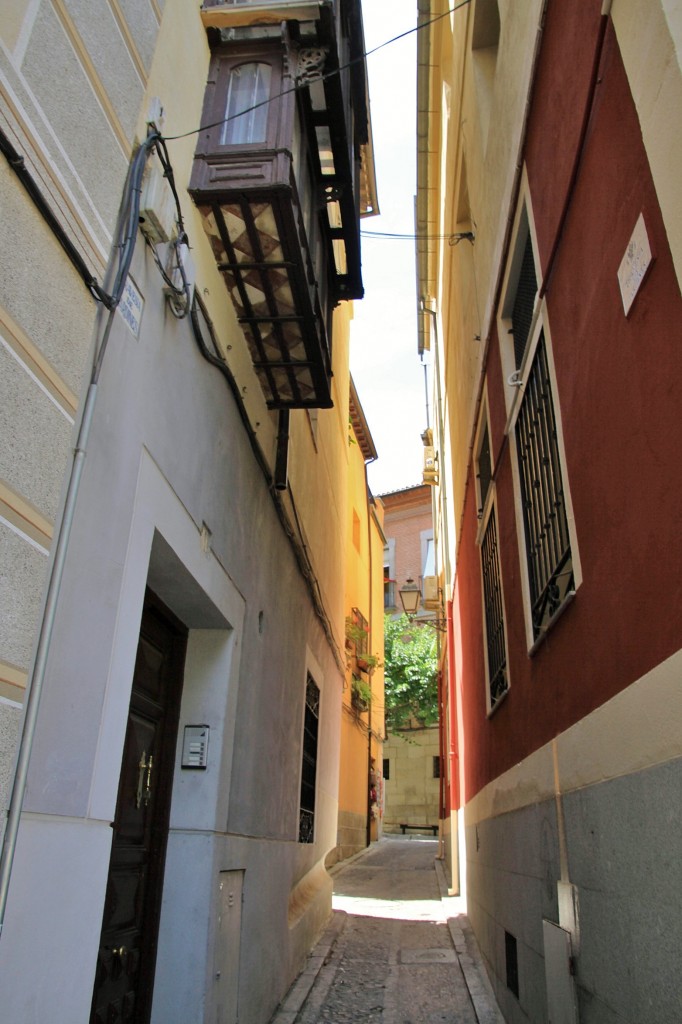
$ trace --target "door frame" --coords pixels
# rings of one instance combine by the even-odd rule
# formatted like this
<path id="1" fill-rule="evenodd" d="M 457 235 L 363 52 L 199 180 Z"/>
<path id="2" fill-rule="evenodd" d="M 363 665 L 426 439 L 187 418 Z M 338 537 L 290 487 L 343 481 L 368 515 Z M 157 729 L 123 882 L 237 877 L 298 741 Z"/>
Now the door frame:
<path id="1" fill-rule="evenodd" d="M 144 902 L 140 917 L 140 933 L 138 977 L 135 993 L 134 1020 L 140 1024 L 148 1024 L 151 1018 L 161 907 L 162 901 L 177 739 L 183 688 L 188 629 L 148 586 L 145 593 L 136 651 L 144 635 L 155 642 L 155 625 L 159 620 L 167 634 L 163 639 L 167 660 L 163 668 L 168 681 L 164 696 L 162 713 L 159 717 L 158 745 L 154 746 L 155 765 L 153 814 L 149 822 L 147 873 L 144 883 Z M 112 868 L 119 865 L 117 857 L 117 827 L 120 821 L 122 797 L 130 798 L 130 788 L 124 789 L 124 770 L 127 764 L 128 738 L 128 724 L 135 709 L 139 715 L 146 698 L 141 687 L 135 687 L 136 658 L 128 706 L 126 734 L 123 744 L 111 848 L 107 878 L 107 892 Z M 99 988 L 98 971 L 95 976 L 91 1017 L 94 1021 L 96 994 Z M 99 949 L 104 941 L 107 903 L 105 899 Z"/>

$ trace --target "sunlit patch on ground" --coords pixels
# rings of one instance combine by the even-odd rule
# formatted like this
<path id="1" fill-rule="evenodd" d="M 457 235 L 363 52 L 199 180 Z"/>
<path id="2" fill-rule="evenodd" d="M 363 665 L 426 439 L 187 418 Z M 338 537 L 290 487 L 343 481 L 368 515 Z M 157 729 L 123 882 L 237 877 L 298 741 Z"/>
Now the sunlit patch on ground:
<path id="1" fill-rule="evenodd" d="M 447 917 L 441 900 L 391 900 L 345 895 L 341 893 L 335 893 L 333 897 L 333 909 L 337 911 L 344 911 L 351 915 L 395 920 L 412 921 L 427 921 L 441 923 L 446 922 Z"/>

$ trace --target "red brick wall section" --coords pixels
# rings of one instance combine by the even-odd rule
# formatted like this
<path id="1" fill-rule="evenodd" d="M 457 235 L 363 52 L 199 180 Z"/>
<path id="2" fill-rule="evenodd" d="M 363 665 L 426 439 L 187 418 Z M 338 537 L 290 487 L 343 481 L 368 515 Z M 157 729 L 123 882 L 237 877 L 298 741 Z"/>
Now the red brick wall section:
<path id="1" fill-rule="evenodd" d="M 422 571 L 421 533 L 432 529 L 431 488 L 421 487 L 381 497 L 385 507 L 384 532 L 387 538 L 395 540 L 395 561 L 396 601 L 398 601 L 397 589 L 404 584 L 408 576 L 412 576 L 418 584 Z"/>

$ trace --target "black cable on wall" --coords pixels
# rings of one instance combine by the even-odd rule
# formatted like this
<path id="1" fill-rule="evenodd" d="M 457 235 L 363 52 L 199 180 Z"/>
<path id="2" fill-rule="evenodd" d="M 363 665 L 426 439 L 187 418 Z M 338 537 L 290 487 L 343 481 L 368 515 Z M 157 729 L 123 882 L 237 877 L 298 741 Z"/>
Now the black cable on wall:
<path id="1" fill-rule="evenodd" d="M 99 284 L 52 210 L 37 183 L 26 166 L 24 157 L 16 150 L 5 133 L 0 128 L 0 148 L 8 163 L 60 244 L 69 259 L 93 297 L 104 304 L 107 308 L 111 308 L 112 299 Z"/>

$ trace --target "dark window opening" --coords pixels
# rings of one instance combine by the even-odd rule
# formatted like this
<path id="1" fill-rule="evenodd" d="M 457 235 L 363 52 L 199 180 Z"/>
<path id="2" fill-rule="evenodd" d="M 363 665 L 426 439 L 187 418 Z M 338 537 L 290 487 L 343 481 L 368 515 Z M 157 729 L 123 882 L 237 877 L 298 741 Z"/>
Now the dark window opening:
<path id="1" fill-rule="evenodd" d="M 386 565 L 384 567 L 384 609 L 390 609 L 395 608 L 395 581 L 390 578 L 390 566 Z"/>
<path id="2" fill-rule="evenodd" d="M 440 779 L 441 775 L 440 766 L 440 755 L 433 755 L 433 779 Z"/>
<path id="3" fill-rule="evenodd" d="M 310 673 L 307 677 L 303 745 L 299 829 L 299 843 L 314 843 L 314 825 L 319 716 L 320 692 Z"/>
<path id="4" fill-rule="evenodd" d="M 521 369 L 529 336 L 537 290 L 537 282 L 530 231 L 526 240 L 511 318 L 514 346 L 515 365 L 517 370 Z"/>
<path id="5" fill-rule="evenodd" d="M 389 780 L 390 776 L 390 759 L 384 757 L 382 771 L 384 780 Z"/>
<path id="6" fill-rule="evenodd" d="M 516 434 L 526 546 L 534 638 L 537 639 L 574 587 L 574 577 L 551 384 L 544 335 L 541 334 L 524 391 L 524 395 L 516 426 Z"/>
<path id="7" fill-rule="evenodd" d="M 517 940 L 513 935 L 505 931 L 505 948 L 506 970 L 506 982 L 507 986 L 518 999 L 519 996 L 518 958 L 517 955 Z"/>

